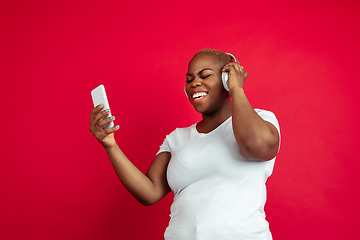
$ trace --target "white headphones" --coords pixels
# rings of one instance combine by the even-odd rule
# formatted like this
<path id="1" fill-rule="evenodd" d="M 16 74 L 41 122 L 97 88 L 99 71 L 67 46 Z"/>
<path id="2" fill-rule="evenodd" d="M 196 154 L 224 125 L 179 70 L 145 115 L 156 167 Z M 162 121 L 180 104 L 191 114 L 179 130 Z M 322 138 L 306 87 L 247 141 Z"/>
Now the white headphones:
<path id="1" fill-rule="evenodd" d="M 229 72 L 222 72 L 222 80 L 224 88 L 228 91 L 229 91 L 228 83 L 229 81 Z M 228 55 L 233 59 L 235 63 L 239 63 L 240 64 L 239 62 L 234 55 L 230 53 L 225 53 Z"/>
<path id="2" fill-rule="evenodd" d="M 222 80 L 223 86 L 225 89 L 225 90 L 229 91 L 228 83 L 229 81 L 229 72 L 222 72 Z M 235 63 L 239 63 L 240 65 L 240 63 L 233 54 L 229 53 L 225 53 L 230 56 L 232 60 L 234 60 Z M 186 86 L 184 88 L 185 94 L 188 98 L 188 96 L 186 92 Z"/>

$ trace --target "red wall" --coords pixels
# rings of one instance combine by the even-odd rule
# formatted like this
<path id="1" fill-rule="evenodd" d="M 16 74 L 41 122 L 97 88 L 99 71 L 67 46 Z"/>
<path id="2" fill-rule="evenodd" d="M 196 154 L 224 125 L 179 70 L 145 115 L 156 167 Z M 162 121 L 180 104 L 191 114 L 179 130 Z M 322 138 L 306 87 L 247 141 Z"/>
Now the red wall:
<path id="1" fill-rule="evenodd" d="M 90 91 L 101 83 L 106 86 L 112 111 L 121 127 L 116 135 L 117 141 L 127 155 L 142 171 L 146 171 L 164 137 L 176 127 L 187 126 L 199 120 L 200 116 L 192 109 L 183 92 L 188 62 L 195 52 L 203 48 L 216 48 L 235 54 L 250 74 L 244 89 L 253 106 L 274 111 L 281 123 L 282 143 L 273 174 L 268 181 L 268 200 L 265 211 L 275 240 L 330 239 L 356 239 L 359 209 L 358 199 L 359 179 L 356 174 L 360 166 L 356 152 L 359 144 L 359 55 L 359 2 L 347 0 L 329 1 L 176 1 L 25 1 L 7 0 L 0 3 L 0 67 L 2 112 L 1 118 L 0 207 L 0 239 L 161 239 L 169 218 L 170 195 L 155 206 L 145 207 L 136 202 L 120 184 L 103 150 L 88 130 L 89 113 L 92 108 Z"/>

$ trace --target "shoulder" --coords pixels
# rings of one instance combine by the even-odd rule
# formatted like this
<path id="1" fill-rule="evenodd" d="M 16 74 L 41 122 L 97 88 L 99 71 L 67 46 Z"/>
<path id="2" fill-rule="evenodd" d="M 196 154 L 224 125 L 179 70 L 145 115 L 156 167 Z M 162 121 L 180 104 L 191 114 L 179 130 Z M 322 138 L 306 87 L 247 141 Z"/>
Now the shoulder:
<path id="1" fill-rule="evenodd" d="M 192 130 L 192 128 L 196 125 L 194 124 L 188 127 L 178 128 L 177 128 L 171 132 L 171 133 L 166 136 L 166 139 L 168 139 L 180 137 L 184 136 L 189 135 Z"/>
<path id="2" fill-rule="evenodd" d="M 269 115 L 274 116 L 276 115 L 272 112 L 271 111 L 262 109 L 254 108 L 254 110 L 257 114 L 262 115 Z"/>
<path id="3" fill-rule="evenodd" d="M 277 129 L 279 132 L 280 126 L 279 128 L 279 123 L 277 118 L 273 112 L 266 110 L 254 108 L 255 112 L 265 121 L 267 121 L 273 124 Z"/>
<path id="4" fill-rule="evenodd" d="M 190 139 L 191 131 L 191 130 L 194 125 L 192 125 L 192 126 L 184 128 L 177 128 L 170 133 L 171 134 L 166 135 L 166 137 L 163 142 L 163 143 L 160 147 L 160 149 L 157 154 L 164 151 L 173 152 L 178 148 L 180 147 Z"/>

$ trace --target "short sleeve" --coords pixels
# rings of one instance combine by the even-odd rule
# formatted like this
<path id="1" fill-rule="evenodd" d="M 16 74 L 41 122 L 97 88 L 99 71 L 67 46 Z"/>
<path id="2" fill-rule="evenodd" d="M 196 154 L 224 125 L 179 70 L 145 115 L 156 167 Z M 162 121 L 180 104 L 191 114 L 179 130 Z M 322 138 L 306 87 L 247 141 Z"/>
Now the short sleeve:
<path id="1" fill-rule="evenodd" d="M 165 138 L 161 146 L 160 147 L 160 148 L 156 155 L 160 154 L 162 152 L 170 152 L 170 149 L 169 144 L 167 138 Z"/>
<path id="2" fill-rule="evenodd" d="M 270 112 L 270 111 L 258 109 L 254 109 L 259 116 L 265 121 L 267 121 L 273 124 L 278 131 L 279 135 L 279 138 L 281 142 L 281 137 L 279 123 L 274 113 Z M 279 145 L 278 152 L 280 149 L 280 143 L 279 141 Z"/>
<path id="3" fill-rule="evenodd" d="M 274 113 L 270 112 L 270 111 L 258 109 L 254 109 L 257 114 L 265 121 L 267 121 L 271 123 L 275 126 L 279 133 L 280 135 L 280 129 L 278 121 Z"/>

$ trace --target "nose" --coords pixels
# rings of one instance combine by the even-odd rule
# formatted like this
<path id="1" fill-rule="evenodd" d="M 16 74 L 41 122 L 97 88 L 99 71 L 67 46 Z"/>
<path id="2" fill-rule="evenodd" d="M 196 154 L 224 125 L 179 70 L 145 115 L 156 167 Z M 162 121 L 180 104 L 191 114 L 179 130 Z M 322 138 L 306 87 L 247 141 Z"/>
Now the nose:
<path id="1" fill-rule="evenodd" d="M 196 77 L 192 82 L 191 86 L 194 87 L 196 87 L 201 86 L 202 83 L 200 77 Z"/>

